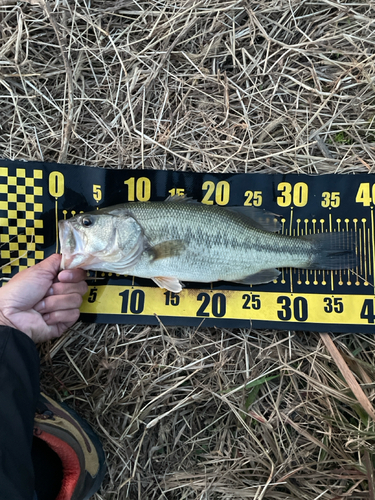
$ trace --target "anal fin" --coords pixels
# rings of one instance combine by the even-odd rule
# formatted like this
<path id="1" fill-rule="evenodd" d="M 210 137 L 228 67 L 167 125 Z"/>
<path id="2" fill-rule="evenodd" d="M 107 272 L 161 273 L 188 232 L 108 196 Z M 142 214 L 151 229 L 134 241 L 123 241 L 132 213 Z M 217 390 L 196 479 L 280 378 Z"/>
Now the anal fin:
<path id="1" fill-rule="evenodd" d="M 237 283 L 246 284 L 250 284 L 254 285 L 267 283 L 271 282 L 276 279 L 277 279 L 281 272 L 276 269 L 266 269 L 258 272 L 254 274 L 246 276 L 240 280 L 236 280 Z"/>
<path id="2" fill-rule="evenodd" d="M 182 289 L 182 285 L 180 281 L 176 278 L 170 277 L 153 277 L 152 279 L 160 288 L 164 288 L 174 293 L 180 293 Z"/>

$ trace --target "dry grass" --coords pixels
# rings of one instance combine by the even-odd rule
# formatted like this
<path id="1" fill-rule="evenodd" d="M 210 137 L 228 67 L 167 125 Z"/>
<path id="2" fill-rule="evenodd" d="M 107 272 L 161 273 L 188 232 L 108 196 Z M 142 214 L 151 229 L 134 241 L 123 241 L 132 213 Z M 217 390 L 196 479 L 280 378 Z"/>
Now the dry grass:
<path id="1" fill-rule="evenodd" d="M 374 167 L 375 118 L 375 10 L 374 1 L 320 0 L 201 1 L 165 0 L 153 2 L 122 0 L 115 2 L 67 0 L 0 1 L 1 34 L 0 47 L 0 156 L 15 159 L 56 161 L 116 168 L 141 168 L 228 172 L 276 172 L 331 173 L 372 172 Z M 375 424 L 363 408 L 374 400 L 375 342 L 371 336 L 347 335 L 335 337 L 336 352 L 326 337 L 312 333 L 176 328 L 77 324 L 74 330 L 43 350 L 42 384 L 45 390 L 67 401 L 90 421 L 102 438 L 108 458 L 109 473 L 97 499 L 167 500 L 213 499 L 315 500 L 374 499 Z M 356 387 L 361 387 L 364 398 L 359 405 Z M 342 359 L 346 372 L 335 363 Z"/>

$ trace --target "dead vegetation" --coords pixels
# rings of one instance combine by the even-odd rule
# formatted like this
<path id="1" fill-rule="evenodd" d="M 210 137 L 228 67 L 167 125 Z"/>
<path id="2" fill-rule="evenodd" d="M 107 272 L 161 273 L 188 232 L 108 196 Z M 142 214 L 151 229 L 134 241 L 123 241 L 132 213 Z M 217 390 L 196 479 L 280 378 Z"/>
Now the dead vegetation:
<path id="1" fill-rule="evenodd" d="M 0 0 L 0 144 L 1 158 L 54 161 L 114 168 L 142 168 L 226 172 L 372 173 L 374 167 L 375 117 L 374 79 L 375 3 L 354 0 L 168 1 L 121 0 L 116 2 L 65 0 L 32 0 L 27 1 Z M 49 346 L 42 346 L 42 387 L 49 393 L 68 402 L 90 421 L 101 437 L 108 457 L 108 475 L 96 499 L 325 500 L 374 499 L 375 433 L 372 404 L 374 398 L 375 342 L 371 336 L 351 335 L 335 336 L 333 345 L 328 336 L 302 332 L 177 328 L 77 324 L 72 331 Z"/>

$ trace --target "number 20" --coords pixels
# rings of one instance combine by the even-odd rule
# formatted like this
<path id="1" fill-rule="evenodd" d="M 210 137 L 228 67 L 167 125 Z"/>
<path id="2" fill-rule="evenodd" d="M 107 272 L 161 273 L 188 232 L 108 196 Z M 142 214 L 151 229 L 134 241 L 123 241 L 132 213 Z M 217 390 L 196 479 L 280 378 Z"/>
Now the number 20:
<path id="1" fill-rule="evenodd" d="M 202 203 L 210 205 L 213 205 L 214 201 L 210 198 L 214 193 L 216 205 L 227 205 L 229 201 L 230 197 L 230 184 L 226 181 L 221 181 L 216 184 L 211 181 L 207 181 L 203 183 L 202 188 L 203 191 L 207 191 L 202 200 Z"/>

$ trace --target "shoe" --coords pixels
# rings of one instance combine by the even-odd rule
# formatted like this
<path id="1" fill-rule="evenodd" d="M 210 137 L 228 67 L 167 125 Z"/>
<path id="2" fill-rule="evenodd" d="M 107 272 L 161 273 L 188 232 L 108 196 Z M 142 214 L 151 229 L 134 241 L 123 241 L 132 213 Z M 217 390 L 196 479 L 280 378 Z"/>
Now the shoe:
<path id="1" fill-rule="evenodd" d="M 37 407 L 34 424 L 34 437 L 41 439 L 55 452 L 61 461 L 62 467 L 62 477 L 60 490 L 56 500 L 88 500 L 100 487 L 106 471 L 105 458 L 101 443 L 89 424 L 85 421 L 73 410 L 63 403 L 58 403 L 41 392 Z"/>

